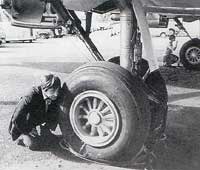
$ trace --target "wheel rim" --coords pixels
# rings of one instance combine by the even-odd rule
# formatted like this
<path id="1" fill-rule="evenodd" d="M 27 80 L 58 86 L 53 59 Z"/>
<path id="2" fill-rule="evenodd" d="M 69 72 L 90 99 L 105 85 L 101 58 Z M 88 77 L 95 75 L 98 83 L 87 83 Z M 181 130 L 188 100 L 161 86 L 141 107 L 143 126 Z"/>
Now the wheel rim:
<path id="1" fill-rule="evenodd" d="M 107 96 L 100 92 L 96 91 L 90 91 L 92 90 L 84 92 L 76 96 L 71 106 L 70 111 L 70 121 L 73 129 L 77 136 L 84 142 L 89 145 L 96 147 L 102 147 L 107 145 L 112 142 L 115 138 L 119 130 L 119 115 L 116 108 L 112 102 Z"/>
<path id="2" fill-rule="evenodd" d="M 192 65 L 199 64 L 200 62 L 200 48 L 196 47 L 191 47 L 189 48 L 188 48 L 185 55 L 186 55 L 186 59 L 187 59 L 189 63 L 194 64 Z"/>

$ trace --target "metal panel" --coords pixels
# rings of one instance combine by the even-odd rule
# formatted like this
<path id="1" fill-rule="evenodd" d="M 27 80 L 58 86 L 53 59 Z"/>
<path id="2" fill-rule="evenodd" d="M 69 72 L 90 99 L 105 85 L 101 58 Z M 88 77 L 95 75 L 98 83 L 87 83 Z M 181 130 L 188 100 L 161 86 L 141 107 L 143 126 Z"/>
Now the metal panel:
<path id="1" fill-rule="evenodd" d="M 88 11 L 93 9 L 107 1 L 110 1 L 108 0 L 63 0 L 63 2 L 64 6 L 68 9 L 80 11 Z"/>
<path id="2" fill-rule="evenodd" d="M 36 22 L 36 23 L 41 20 L 42 15 L 44 11 L 45 2 L 44 1 L 36 0 L 12 0 L 12 4 L 13 10 L 11 10 L 12 14 L 13 17 L 17 19 L 16 20 L 24 22 Z"/>
<path id="3" fill-rule="evenodd" d="M 151 6 L 166 7 L 173 7 L 188 8 L 200 8 L 200 0 L 141 0 L 143 5 L 147 6 Z"/>
<path id="4" fill-rule="evenodd" d="M 185 16 L 190 15 L 199 16 L 200 14 L 200 0 L 141 0 L 141 1 L 147 12 L 153 12 L 163 14 L 170 14 L 181 15 Z"/>
<path id="5" fill-rule="evenodd" d="M 146 59 L 148 60 L 150 71 L 153 72 L 153 71 L 158 69 L 159 68 L 157 58 L 155 57 L 153 49 L 151 36 L 148 28 L 148 24 L 146 18 L 145 12 L 142 6 L 142 5 L 141 1 L 136 0 L 132 0 L 133 8 L 136 15 L 137 21 L 138 21 L 138 25 L 142 34 L 142 38 L 145 51 L 146 55 Z"/>

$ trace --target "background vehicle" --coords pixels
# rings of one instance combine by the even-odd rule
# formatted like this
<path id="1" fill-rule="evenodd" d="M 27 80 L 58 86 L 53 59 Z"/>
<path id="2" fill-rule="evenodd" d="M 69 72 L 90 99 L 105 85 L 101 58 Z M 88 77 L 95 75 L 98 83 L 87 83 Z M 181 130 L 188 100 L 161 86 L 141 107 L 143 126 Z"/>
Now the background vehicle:
<path id="1" fill-rule="evenodd" d="M 24 42 L 25 41 L 31 42 L 36 39 L 34 38 L 36 37 L 34 37 L 32 29 L 26 28 L 24 28 L 13 26 L 11 24 L 9 17 L 7 17 L 3 12 L 1 8 L 0 11 L 0 28 L 4 35 L 5 39 L 6 42 L 15 41 L 20 41 Z"/>
<path id="2" fill-rule="evenodd" d="M 50 33 L 46 32 L 40 32 L 38 33 L 37 33 L 36 37 L 38 38 L 45 39 L 49 39 L 50 37 Z"/>
<path id="3" fill-rule="evenodd" d="M 42 29 L 40 30 L 34 30 L 35 33 L 36 31 L 35 35 L 36 33 L 36 38 L 44 39 L 48 39 L 53 36 L 51 35 L 51 33 L 52 35 L 51 30 L 48 30 Z"/>
<path id="4" fill-rule="evenodd" d="M 183 30 L 179 30 L 177 26 L 176 27 L 176 23 L 172 20 L 173 21 L 169 21 L 168 26 L 167 28 L 150 28 L 150 31 L 152 36 L 156 36 L 165 38 L 165 37 L 169 36 L 170 32 L 171 29 L 175 31 L 175 35 L 178 36 L 182 37 L 186 37 L 187 35 Z M 191 37 L 195 38 L 200 37 L 200 22 L 198 19 L 197 21 L 189 22 L 185 22 L 181 21 L 185 28 L 190 34 Z"/>
<path id="5" fill-rule="evenodd" d="M 166 28 L 151 28 L 149 29 L 152 37 L 160 37 L 165 38 L 169 36 L 170 34 L 170 30 L 174 30 L 176 35 L 177 35 L 178 31 L 179 32 L 178 28 L 174 27 L 170 27 Z"/>
<path id="6" fill-rule="evenodd" d="M 175 34 L 176 35 L 178 36 L 179 31 L 180 31 L 176 26 L 176 25 L 175 21 L 171 20 L 169 20 L 167 25 L 165 26 L 167 27 L 156 27 L 158 28 L 154 27 L 151 27 L 149 28 L 150 32 L 153 37 L 155 36 L 156 37 L 160 37 L 164 38 L 169 36 L 171 33 L 172 30 Z"/>
<path id="7" fill-rule="evenodd" d="M 10 22 L 2 22 L 1 21 L 0 26 L 2 29 L 5 35 L 5 40 L 6 42 L 17 41 L 25 42 L 26 41 L 31 42 L 36 39 L 35 38 L 32 33 L 32 30 L 28 28 L 21 28 L 13 26 L 12 26 Z"/>
<path id="8" fill-rule="evenodd" d="M 5 34 L 1 28 L 0 29 L 0 46 L 4 41 L 5 43 Z"/>

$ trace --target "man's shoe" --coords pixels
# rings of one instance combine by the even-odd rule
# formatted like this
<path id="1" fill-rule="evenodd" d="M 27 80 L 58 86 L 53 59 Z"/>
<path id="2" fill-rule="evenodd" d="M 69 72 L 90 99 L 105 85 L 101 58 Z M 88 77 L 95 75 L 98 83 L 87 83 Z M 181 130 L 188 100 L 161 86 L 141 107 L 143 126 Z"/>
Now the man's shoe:
<path id="1" fill-rule="evenodd" d="M 36 128 L 34 128 L 30 131 L 32 132 L 29 132 L 29 135 L 33 137 L 35 137 L 39 136 L 38 132 Z"/>
<path id="2" fill-rule="evenodd" d="M 24 146 L 30 148 L 34 145 L 33 137 L 30 135 L 26 135 L 22 134 L 17 140 L 16 143 L 17 145 Z"/>

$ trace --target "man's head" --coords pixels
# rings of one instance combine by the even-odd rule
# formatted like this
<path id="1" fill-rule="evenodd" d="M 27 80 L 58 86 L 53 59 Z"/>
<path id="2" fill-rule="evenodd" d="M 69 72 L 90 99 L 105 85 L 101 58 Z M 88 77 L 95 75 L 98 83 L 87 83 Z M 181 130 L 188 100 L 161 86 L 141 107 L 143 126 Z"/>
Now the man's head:
<path id="1" fill-rule="evenodd" d="M 41 86 L 44 96 L 51 99 L 52 100 L 56 100 L 58 96 L 60 88 L 61 88 L 61 83 L 60 79 L 56 76 L 52 74 L 48 74 L 48 75 L 43 76 L 41 80 Z"/>
<path id="2" fill-rule="evenodd" d="M 176 33 L 176 32 L 173 28 L 169 28 L 169 37 L 171 35 L 175 35 Z"/>

